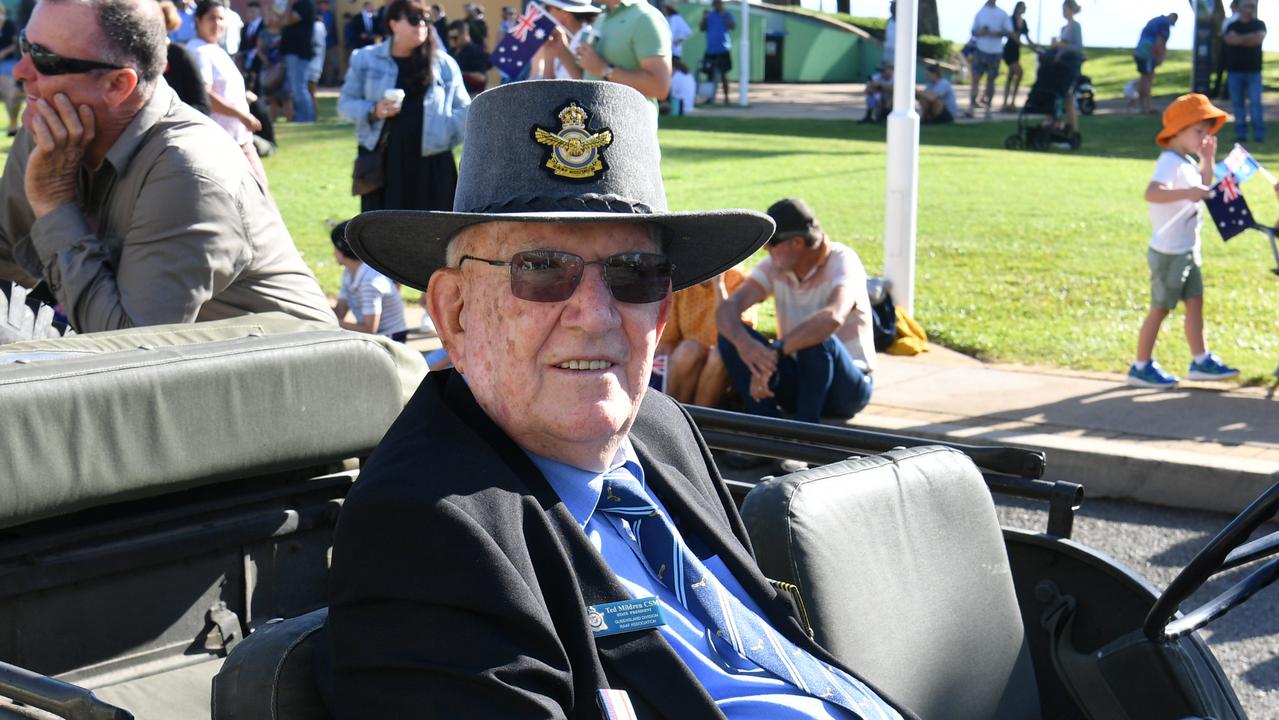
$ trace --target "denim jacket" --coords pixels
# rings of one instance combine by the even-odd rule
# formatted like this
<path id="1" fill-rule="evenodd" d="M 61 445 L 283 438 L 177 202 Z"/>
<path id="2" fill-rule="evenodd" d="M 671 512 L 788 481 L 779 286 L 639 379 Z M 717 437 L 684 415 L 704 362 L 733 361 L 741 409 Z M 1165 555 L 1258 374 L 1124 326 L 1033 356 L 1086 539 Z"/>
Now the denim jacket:
<path id="1" fill-rule="evenodd" d="M 378 101 L 383 98 L 385 91 L 394 87 L 398 72 L 397 64 L 390 55 L 390 42 L 359 49 L 352 56 L 338 101 L 338 111 L 341 116 L 355 123 L 358 145 L 370 150 L 375 149 L 385 120 L 372 121 L 368 116 Z M 424 96 L 424 118 L 422 132 L 422 157 L 447 151 L 463 142 L 467 113 L 471 99 L 463 84 L 460 70 L 453 59 L 444 51 L 437 53 L 432 82 Z"/>

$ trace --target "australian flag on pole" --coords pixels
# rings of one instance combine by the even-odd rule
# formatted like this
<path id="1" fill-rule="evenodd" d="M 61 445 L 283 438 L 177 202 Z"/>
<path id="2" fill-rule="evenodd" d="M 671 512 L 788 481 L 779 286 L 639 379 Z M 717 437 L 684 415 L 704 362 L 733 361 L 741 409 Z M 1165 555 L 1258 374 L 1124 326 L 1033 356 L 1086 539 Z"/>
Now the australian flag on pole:
<path id="1" fill-rule="evenodd" d="M 510 77 L 517 78 L 524 74 L 532 57 L 551 35 L 555 27 L 555 22 L 538 3 L 530 3 L 526 11 L 513 23 L 509 32 L 502 38 L 490 57 L 495 67 Z"/>
<path id="2" fill-rule="evenodd" d="M 1215 187 L 1213 193 L 1205 202 L 1211 217 L 1223 240 L 1226 241 L 1255 225 L 1252 214 L 1239 188 L 1234 175 L 1226 175 Z"/>

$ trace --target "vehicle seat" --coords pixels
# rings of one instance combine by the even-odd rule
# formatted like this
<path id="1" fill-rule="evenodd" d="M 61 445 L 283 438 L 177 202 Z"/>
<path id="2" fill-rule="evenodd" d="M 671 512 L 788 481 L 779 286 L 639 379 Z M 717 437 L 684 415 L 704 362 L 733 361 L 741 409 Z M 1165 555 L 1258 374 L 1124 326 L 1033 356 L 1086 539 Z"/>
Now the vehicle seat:
<path id="1" fill-rule="evenodd" d="M 761 568 L 766 576 L 798 586 L 816 640 L 857 673 L 921 717 L 956 720 L 1025 719 L 1041 717 L 1035 677 L 1000 526 L 984 478 L 966 455 L 941 446 L 921 446 L 819 467 L 767 481 L 750 491 L 741 510 Z"/>
<path id="2" fill-rule="evenodd" d="M 328 612 L 326 608 L 292 618 L 272 620 L 260 627 L 234 648 L 213 680 L 211 720 L 330 720 L 331 716 L 323 703 L 313 670 L 313 658 Z"/>

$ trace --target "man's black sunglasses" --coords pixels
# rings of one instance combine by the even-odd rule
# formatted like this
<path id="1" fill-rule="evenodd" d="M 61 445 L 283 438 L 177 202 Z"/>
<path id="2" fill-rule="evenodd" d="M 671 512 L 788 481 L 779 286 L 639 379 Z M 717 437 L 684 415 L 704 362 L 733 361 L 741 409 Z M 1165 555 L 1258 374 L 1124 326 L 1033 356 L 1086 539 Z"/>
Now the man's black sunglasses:
<path id="1" fill-rule="evenodd" d="M 49 76 L 86 73 L 94 70 L 107 69 L 123 69 L 123 66 L 96 61 L 70 58 L 64 57 L 38 44 L 29 42 L 24 31 L 19 36 L 18 42 L 20 54 L 29 55 L 35 68 L 40 74 Z"/>
<path id="2" fill-rule="evenodd" d="M 536 302 L 558 302 L 569 300 L 581 281 L 586 265 L 602 265 L 605 282 L 616 301 L 632 304 L 646 304 L 660 301 L 670 293 L 673 266 L 665 256 L 653 253 L 635 252 L 619 253 L 600 260 L 588 261 L 573 253 L 551 250 L 531 250 L 515 253 L 509 261 L 486 259 L 468 255 L 462 257 L 459 266 L 467 260 L 474 260 L 496 266 L 509 266 L 511 291 L 516 298 Z"/>

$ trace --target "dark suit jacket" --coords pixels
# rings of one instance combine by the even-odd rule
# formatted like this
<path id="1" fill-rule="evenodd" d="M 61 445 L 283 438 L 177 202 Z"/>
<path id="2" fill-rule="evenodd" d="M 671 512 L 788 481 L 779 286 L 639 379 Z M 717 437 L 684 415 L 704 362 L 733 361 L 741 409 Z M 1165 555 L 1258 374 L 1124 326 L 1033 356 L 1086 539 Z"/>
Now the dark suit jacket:
<path id="1" fill-rule="evenodd" d="M 657 629 L 593 638 L 584 613 L 588 606 L 630 597 L 533 463 L 483 412 L 457 374 L 430 373 L 367 463 L 341 511 L 334 547 L 330 610 L 324 651 L 330 706 L 336 718 L 407 717 L 599 718 L 595 691 L 608 687 L 627 690 L 640 717 L 722 718 L 714 703 Z M 719 555 L 781 633 L 830 663 L 836 661 L 809 640 L 788 597 L 778 593 L 756 569 L 742 522 L 704 444 L 687 414 L 671 398 L 649 391 L 630 435 L 649 484 L 686 534 L 695 535 Z"/>

